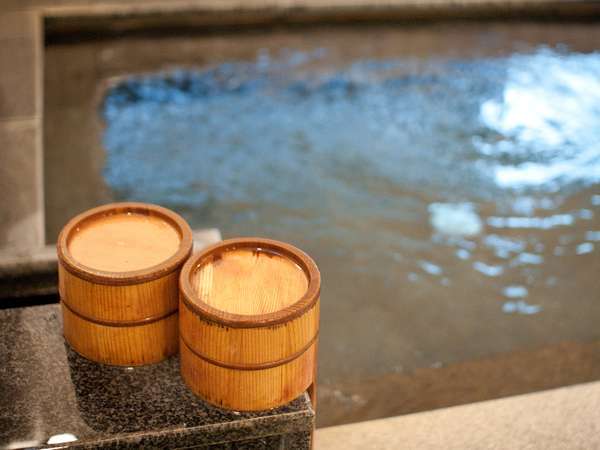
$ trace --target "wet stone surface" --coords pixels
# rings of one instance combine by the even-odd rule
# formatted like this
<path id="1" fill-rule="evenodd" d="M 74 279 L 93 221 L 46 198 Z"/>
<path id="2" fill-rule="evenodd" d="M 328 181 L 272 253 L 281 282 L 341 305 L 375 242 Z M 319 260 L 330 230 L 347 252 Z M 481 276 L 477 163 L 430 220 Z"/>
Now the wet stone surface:
<path id="1" fill-rule="evenodd" d="M 67 445 L 84 448 L 165 448 L 188 447 L 216 448 L 217 444 L 229 448 L 270 448 L 274 442 L 290 442 L 291 448 L 309 448 L 309 435 L 315 418 L 307 397 L 303 396 L 285 406 L 268 411 L 253 413 L 242 413 L 216 408 L 195 397 L 186 387 L 180 377 L 177 356 L 158 364 L 132 368 L 106 366 L 94 363 L 73 352 L 63 341 L 59 305 L 47 306 L 1 310 L 2 336 L 0 347 L 0 445 L 6 448 L 36 447 L 75 440 Z"/>

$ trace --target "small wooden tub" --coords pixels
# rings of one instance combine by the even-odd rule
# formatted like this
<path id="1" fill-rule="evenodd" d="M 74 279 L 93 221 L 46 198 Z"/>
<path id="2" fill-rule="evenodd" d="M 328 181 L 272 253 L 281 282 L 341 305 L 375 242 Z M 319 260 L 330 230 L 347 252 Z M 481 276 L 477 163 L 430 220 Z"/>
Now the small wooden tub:
<path id="1" fill-rule="evenodd" d="M 64 336 L 73 349 L 90 360 L 108 364 L 132 366 L 157 362 L 176 352 L 178 347 L 178 280 L 180 268 L 192 252 L 192 233 L 186 222 L 175 213 L 159 206 L 139 203 L 117 203 L 94 208 L 75 217 L 61 231 L 57 245 L 59 264 L 59 290 L 63 312 Z"/>
<path id="2" fill-rule="evenodd" d="M 319 323 L 320 274 L 313 260 L 299 249 L 285 243 L 259 238 L 243 238 L 223 241 L 190 258 L 183 268 L 180 277 L 180 348 L 182 377 L 194 393 L 215 405 L 239 411 L 263 410 L 282 405 L 292 400 L 308 389 L 314 404 L 315 396 L 316 366 Z"/>

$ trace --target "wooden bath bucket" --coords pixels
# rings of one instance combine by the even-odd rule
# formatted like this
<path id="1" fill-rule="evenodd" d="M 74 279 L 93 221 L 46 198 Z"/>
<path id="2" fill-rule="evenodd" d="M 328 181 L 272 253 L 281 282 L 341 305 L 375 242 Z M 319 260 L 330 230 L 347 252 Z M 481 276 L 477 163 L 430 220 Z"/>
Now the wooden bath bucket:
<path id="1" fill-rule="evenodd" d="M 61 231 L 57 245 L 59 264 L 59 290 L 63 312 L 64 336 L 73 349 L 90 360 L 107 364 L 133 366 L 157 362 L 176 352 L 178 347 L 178 286 L 179 270 L 192 251 L 192 233 L 186 222 L 175 213 L 159 206 L 139 203 L 117 203 L 94 208 L 75 217 Z"/>
<path id="2" fill-rule="evenodd" d="M 193 392 L 214 405 L 240 411 L 264 410 L 282 405 L 292 400 L 308 389 L 314 404 L 319 320 L 320 273 L 313 260 L 300 250 L 288 244 L 262 238 L 243 238 L 223 241 L 190 258 L 181 271 L 180 282 L 180 352 L 182 377 Z"/>

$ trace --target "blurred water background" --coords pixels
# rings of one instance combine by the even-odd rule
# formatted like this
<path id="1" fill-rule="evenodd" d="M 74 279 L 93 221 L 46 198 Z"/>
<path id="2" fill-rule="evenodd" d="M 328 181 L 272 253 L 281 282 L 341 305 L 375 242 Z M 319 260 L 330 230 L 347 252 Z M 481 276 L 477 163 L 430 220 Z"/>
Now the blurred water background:
<path id="1" fill-rule="evenodd" d="M 438 368 L 465 360 L 568 340 L 589 341 L 600 338 L 599 318 L 600 263 L 600 52 L 578 50 L 562 44 L 536 44 L 492 54 L 480 54 L 481 41 L 472 40 L 473 54 L 413 54 L 353 51 L 340 57 L 339 40 L 317 39 L 309 44 L 260 46 L 240 57 L 124 77 L 112 83 L 100 106 L 105 125 L 101 140 L 106 151 L 100 172 L 112 199 L 157 202 L 182 213 L 194 227 L 219 227 L 224 237 L 264 235 L 293 243 L 314 256 L 323 274 L 320 367 L 321 395 L 351 410 L 367 401 L 345 384 L 392 374 L 409 374 L 422 367 Z"/>

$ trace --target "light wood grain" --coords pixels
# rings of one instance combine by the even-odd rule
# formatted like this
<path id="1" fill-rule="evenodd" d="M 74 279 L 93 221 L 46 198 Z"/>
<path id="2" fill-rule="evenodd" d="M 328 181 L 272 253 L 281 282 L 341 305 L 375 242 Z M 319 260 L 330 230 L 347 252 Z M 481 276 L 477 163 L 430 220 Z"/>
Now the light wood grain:
<path id="1" fill-rule="evenodd" d="M 320 275 L 313 261 L 301 251 L 287 244 L 258 238 L 227 240 L 191 257 L 182 270 L 180 284 L 180 344 L 182 376 L 193 392 L 215 405 L 242 411 L 262 410 L 279 406 L 295 398 L 316 382 L 316 355 L 318 344 Z"/>
<path id="2" fill-rule="evenodd" d="M 240 411 L 252 411 L 268 409 L 285 404 L 296 398 L 313 383 L 313 368 L 316 363 L 316 344 L 314 344 L 297 358 L 286 364 L 282 364 L 265 370 L 244 370 L 225 368 L 196 357 L 183 341 L 180 346 L 182 376 L 187 385 L 191 387 L 194 392 L 212 404 L 229 409 Z"/>
<path id="3" fill-rule="evenodd" d="M 82 279 L 65 269 L 62 264 L 59 264 L 59 295 L 67 302 L 70 307 L 81 315 L 90 319 L 111 322 L 136 322 L 146 319 L 164 316 L 178 308 L 178 287 L 179 271 L 174 271 L 160 278 L 143 283 L 132 285 L 114 285 L 101 284 Z"/>
<path id="4" fill-rule="evenodd" d="M 313 339 L 318 332 L 319 326 L 319 303 L 304 314 L 284 324 L 270 327 L 238 328 L 224 326 L 207 320 L 190 310 L 185 303 L 181 301 L 179 310 L 180 318 L 180 332 L 195 350 L 207 358 L 232 365 L 243 365 L 264 364 L 275 361 L 279 361 L 299 352 Z"/>
<path id="5" fill-rule="evenodd" d="M 158 362 L 177 352 L 178 332 L 177 303 L 179 270 L 149 282 L 127 286 L 98 284 L 78 278 L 59 265 L 59 291 L 62 303 L 64 336 L 73 349 L 89 359 L 106 364 L 134 366 Z"/>
<path id="6" fill-rule="evenodd" d="M 63 328 L 65 338 L 74 350 L 91 360 L 107 364 L 133 366 L 157 362 L 176 352 L 178 347 L 178 283 L 180 268 L 191 253 L 192 235 L 189 226 L 175 213 L 153 205 L 128 203 L 108 205 L 88 211 L 70 221 L 60 234 L 58 244 L 59 270 L 59 287 L 64 321 Z M 86 262 L 103 262 L 91 268 L 75 258 L 83 255 Z M 107 237 L 99 233 L 84 236 L 82 230 L 106 231 Z M 113 226 L 123 224 L 119 217 L 126 217 L 127 233 L 121 228 Z M 78 251 L 71 253 L 72 242 L 77 242 Z M 137 237 L 127 237 L 136 233 L 136 225 L 142 230 Z M 159 245 L 151 244 L 152 239 L 165 240 Z M 116 263 L 110 266 L 110 256 L 114 252 Z M 157 253 L 144 258 L 145 252 L 152 252 L 153 247 Z M 121 249 L 121 242 L 131 246 L 126 249 Z M 164 226 L 154 223 L 161 220 Z M 157 254 L 163 259 L 157 261 Z M 102 270 L 101 266 L 112 270 Z M 120 270 L 127 267 L 133 270 Z M 137 215 L 143 216 L 137 221 Z M 78 242 L 74 237 L 82 238 Z"/>
<path id="7" fill-rule="evenodd" d="M 263 314 L 281 310 L 299 300 L 307 290 L 308 280 L 301 268 L 295 262 L 272 251 L 243 248 L 238 250 L 231 250 L 215 254 L 193 272 L 191 282 L 197 294 L 204 302 L 217 309 L 236 314 Z"/>
<path id="8" fill-rule="evenodd" d="M 64 336 L 67 341 L 76 352 L 89 359 L 100 363 L 124 366 L 137 366 L 159 362 L 171 355 L 175 354 L 178 349 L 178 318 L 176 312 L 163 319 L 144 325 L 120 326 L 104 326 L 82 318 L 63 306 L 63 318 Z"/>
<path id="9" fill-rule="evenodd" d="M 154 216 L 131 213 L 109 215 L 80 226 L 73 232 L 68 243 L 69 251 L 75 260 L 87 267 L 107 271 L 123 272 L 144 269 L 161 263 L 173 255 L 178 249 L 180 242 L 179 233 L 166 221 Z"/>

